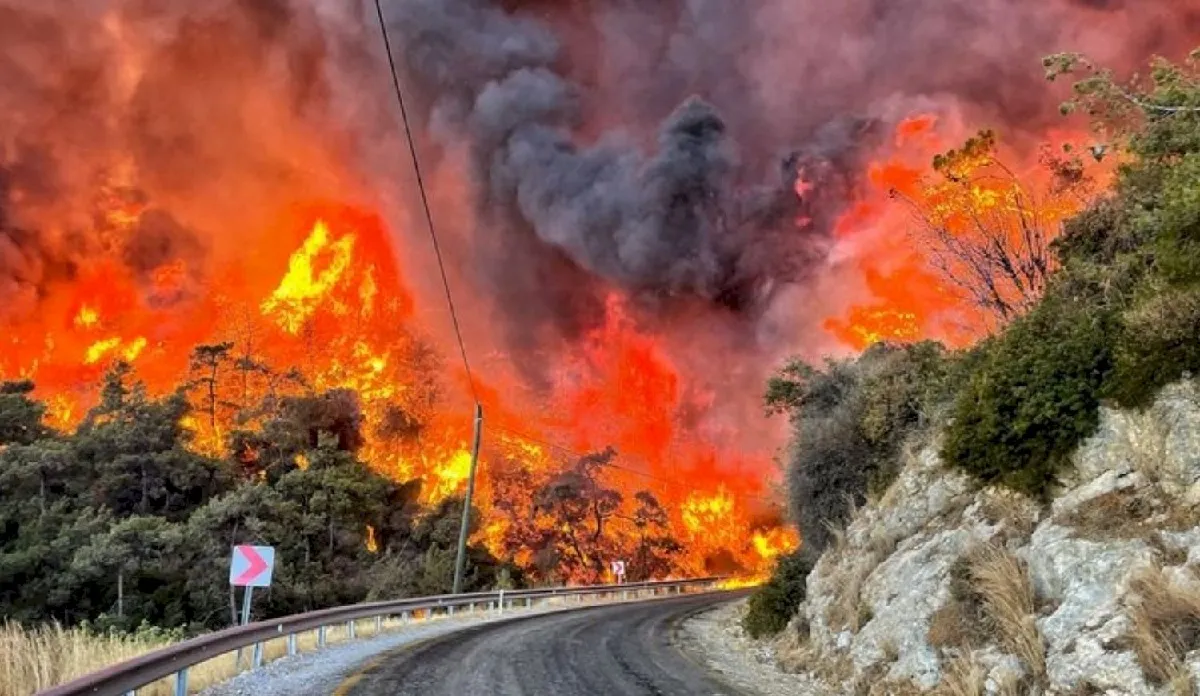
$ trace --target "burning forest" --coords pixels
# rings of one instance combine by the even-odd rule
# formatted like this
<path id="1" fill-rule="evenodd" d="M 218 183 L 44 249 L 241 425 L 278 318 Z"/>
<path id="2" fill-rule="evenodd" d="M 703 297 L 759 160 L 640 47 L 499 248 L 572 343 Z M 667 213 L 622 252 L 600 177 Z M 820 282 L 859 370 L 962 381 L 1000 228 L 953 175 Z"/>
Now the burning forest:
<path id="1" fill-rule="evenodd" d="M 9 392 L 45 406 L 44 426 L 61 435 L 104 422 L 106 383 L 153 401 L 181 393 L 188 406 L 178 420 L 189 452 L 236 466 L 249 479 L 311 469 L 331 446 L 396 484 L 414 484 L 420 509 L 434 511 L 461 498 L 468 472 L 474 404 L 485 411 L 474 544 L 541 581 L 605 580 L 608 560 L 630 559 L 643 577 L 709 573 L 758 576 L 801 541 L 784 515 L 775 462 L 788 426 L 763 414 L 763 384 L 785 355 L 847 354 L 881 341 L 970 344 L 1019 307 L 1047 269 L 1025 269 L 980 300 L 952 281 L 964 268 L 952 245 L 1021 220 L 1029 248 L 1046 246 L 1064 220 L 1104 187 L 1107 164 L 1086 155 L 1092 134 L 1056 113 L 1057 98 L 1035 73 L 1040 56 L 1058 49 L 1087 50 L 1118 67 L 1187 48 L 1200 26 L 1200 6 L 1164 0 L 1137 8 L 1114 1 L 925 0 L 901 9 L 870 2 L 669 3 L 511 0 L 392 0 L 381 4 L 410 121 L 401 123 L 374 5 L 350 0 L 223 0 L 213 3 L 77 0 L 38 5 L 0 0 L 0 372 Z M 321 435 L 282 448 L 273 428 L 299 407 Z M 458 318 L 453 328 L 419 193 L 425 185 Z M 935 168 L 929 163 L 983 128 L 991 132 Z M 360 544 L 374 552 L 388 544 L 374 525 L 362 525 Z M 424 179 L 418 181 L 404 135 L 410 126 Z"/>

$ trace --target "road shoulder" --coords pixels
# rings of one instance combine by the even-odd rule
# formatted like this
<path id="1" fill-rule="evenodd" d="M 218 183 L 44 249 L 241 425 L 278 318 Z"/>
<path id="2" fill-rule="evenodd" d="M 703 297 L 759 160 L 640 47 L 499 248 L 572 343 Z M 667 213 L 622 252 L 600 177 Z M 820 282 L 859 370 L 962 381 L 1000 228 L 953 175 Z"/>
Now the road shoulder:
<path id="1" fill-rule="evenodd" d="M 674 637 L 679 648 L 692 659 L 705 666 L 722 680 L 748 696 L 828 696 L 829 692 L 820 688 L 813 680 L 802 675 L 784 673 L 777 665 L 773 651 L 768 643 L 747 638 L 740 626 L 740 618 L 745 606 L 745 599 L 727 603 L 695 614 L 680 623 Z"/>

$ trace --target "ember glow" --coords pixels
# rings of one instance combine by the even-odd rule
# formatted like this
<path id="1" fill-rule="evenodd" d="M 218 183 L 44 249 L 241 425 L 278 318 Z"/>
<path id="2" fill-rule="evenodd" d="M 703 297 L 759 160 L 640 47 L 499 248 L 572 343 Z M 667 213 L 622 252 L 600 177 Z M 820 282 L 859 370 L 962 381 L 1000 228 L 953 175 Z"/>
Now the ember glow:
<path id="1" fill-rule="evenodd" d="M 982 185 L 965 197 L 938 185 L 929 161 L 984 126 L 997 128 L 1004 162 L 1033 190 L 1049 186 L 1037 173 L 1039 146 L 1086 138 L 1084 130 L 1057 132 L 1056 95 L 1040 83 L 1037 60 L 1055 49 L 1096 50 L 1120 67 L 1187 48 L 1196 2 L 1150 0 L 1164 11 L 1134 11 L 1117 2 L 920 0 L 900 14 L 867 0 L 730 3 L 719 17 L 707 3 L 539 3 L 480 0 L 392 0 L 384 3 L 405 85 L 413 96 L 412 121 L 472 367 L 473 383 L 459 360 L 371 7 L 311 0 L 170 3 L 159 0 L 0 0 L 0 379 L 34 379 L 55 428 L 71 429 L 96 401 L 99 381 L 116 361 L 126 361 L 156 395 L 203 375 L 216 381 L 217 399 L 192 390 L 194 446 L 207 453 L 253 462 L 255 447 L 228 451 L 237 416 L 265 396 L 353 390 L 364 414 L 360 459 L 398 481 L 421 479 L 421 501 L 430 505 L 462 493 L 468 473 L 475 397 L 485 411 L 478 503 L 485 514 L 476 537 L 502 558 L 570 582 L 602 578 L 606 561 L 652 547 L 672 560 L 652 573 L 760 575 L 799 541 L 782 518 L 776 459 L 787 439 L 787 424 L 762 414 L 763 381 L 786 356 L 852 352 L 877 341 L 933 338 L 964 346 L 986 332 L 986 324 L 932 269 L 896 190 L 968 235 L 963 218 L 1011 215 L 1012 190 Z M 534 499 L 555 481 L 591 497 L 606 517 L 603 546 L 568 549 L 551 522 L 579 512 L 558 498 Z M 1048 196 L 1039 214 L 1061 221 L 1081 203 Z M 231 360 L 214 365 L 194 350 L 227 345 Z"/>

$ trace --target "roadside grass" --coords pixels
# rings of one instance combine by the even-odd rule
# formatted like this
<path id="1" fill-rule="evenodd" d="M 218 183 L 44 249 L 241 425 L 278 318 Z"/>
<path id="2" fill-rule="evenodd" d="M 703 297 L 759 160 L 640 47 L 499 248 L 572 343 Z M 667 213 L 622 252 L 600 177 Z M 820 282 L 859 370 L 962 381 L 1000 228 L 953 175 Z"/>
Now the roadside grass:
<path id="1" fill-rule="evenodd" d="M 126 634 L 103 634 L 64 628 L 56 624 L 32 627 L 7 622 L 0 624 L 0 694 L 7 696 L 26 696 L 91 672 L 167 646 L 169 641 Z M 190 668 L 188 678 L 188 693 L 195 693 L 231 678 L 248 667 L 253 649 L 244 649 L 240 669 L 236 668 L 236 652 L 223 654 Z M 264 643 L 263 664 L 287 656 L 286 636 Z M 173 692 L 173 676 L 137 690 L 140 696 L 170 696 Z M 328 626 L 326 633 L 326 645 L 345 642 L 350 638 L 346 624 Z M 297 648 L 300 653 L 316 650 L 317 644 L 316 630 L 297 635 Z M 355 623 L 356 639 L 377 636 L 375 621 L 368 619 Z M 380 632 L 396 631 L 407 625 L 398 618 L 383 620 Z M 443 614 L 432 617 L 415 616 L 414 622 L 443 619 Z"/>
<path id="2" fill-rule="evenodd" d="M 982 598 L 985 612 L 996 629 L 1003 647 L 1019 658 L 1035 680 L 1044 685 L 1046 677 L 1045 646 L 1035 621 L 1036 599 L 1026 566 L 1022 561 L 1001 546 L 985 545 L 973 553 L 971 558 L 972 574 L 978 593 Z"/>
<path id="3" fill-rule="evenodd" d="M 1145 568 L 1131 579 L 1128 612 L 1132 624 L 1129 639 L 1147 678 L 1154 684 L 1169 685 L 1174 693 L 1189 693 L 1192 686 L 1189 672 L 1185 663 L 1187 654 L 1200 647 L 1200 593 L 1194 587 L 1177 584 L 1169 579 L 1159 567 Z"/>

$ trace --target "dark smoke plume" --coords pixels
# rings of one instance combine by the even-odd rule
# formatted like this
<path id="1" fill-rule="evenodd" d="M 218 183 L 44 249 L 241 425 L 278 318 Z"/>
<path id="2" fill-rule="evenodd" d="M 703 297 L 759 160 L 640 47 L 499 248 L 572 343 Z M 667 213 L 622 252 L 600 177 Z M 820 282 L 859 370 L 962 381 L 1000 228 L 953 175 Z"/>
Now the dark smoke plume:
<path id="1" fill-rule="evenodd" d="M 1038 60 L 1056 49 L 1092 50 L 1120 65 L 1144 60 L 1148 45 L 1164 51 L 1186 45 L 1186 27 L 1198 23 L 1197 3 L 1162 0 L 1140 4 L 1094 0 L 919 0 L 915 2 L 784 0 L 733 3 L 727 0 L 605 1 L 395 0 L 385 4 L 408 81 L 423 99 L 421 114 L 437 145 L 469 149 L 478 193 L 478 227 L 489 237 L 473 247 L 500 294 L 517 306 L 538 305 L 547 284 L 533 283 L 528 296 L 513 277 L 525 272 L 544 277 L 550 263 L 555 281 L 587 299 L 594 276 L 641 296 L 698 298 L 738 312 L 760 308 L 781 283 L 801 283 L 820 267 L 829 244 L 830 225 L 854 188 L 854 178 L 890 124 L 916 110 L 955 111 L 982 125 L 1005 127 L 1016 140 L 1053 122 L 1056 98 L 1041 81 Z M 793 191 L 797 170 L 813 183 L 814 200 L 799 201 Z M 506 252 L 513 244 L 533 253 L 520 260 Z M 794 225 L 797 216 L 809 219 L 803 230 Z M 565 272 L 563 262 L 585 273 Z"/>
<path id="2" fill-rule="evenodd" d="M 574 132 L 587 122 L 585 93 L 559 70 L 564 54 L 550 26 L 482 0 L 406 0 L 392 4 L 391 22 L 403 51 L 403 63 L 427 101 L 430 124 L 448 146 L 467 139 L 474 164 L 475 183 L 480 189 L 480 216 L 501 235 L 533 235 L 545 246 L 560 252 L 580 268 L 632 293 L 671 297 L 698 297 L 739 311 L 753 305 L 772 280 L 798 279 L 821 255 L 822 240 L 794 227 L 802 206 L 794 187 L 799 169 L 836 177 L 850 168 L 866 136 L 819 142 L 783 154 L 773 165 L 743 162 L 727 122 L 710 102 L 696 95 L 685 99 L 666 114 L 648 147 L 639 147 L 637 132 L 613 132 L 590 143 L 580 143 Z M 808 211 L 805 216 L 827 223 L 829 210 Z M 841 203 L 829 189 L 824 203 Z M 505 272 L 520 273 L 521 267 L 508 265 Z M 786 230 L 792 238 L 784 244 L 780 233 Z"/>

